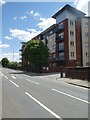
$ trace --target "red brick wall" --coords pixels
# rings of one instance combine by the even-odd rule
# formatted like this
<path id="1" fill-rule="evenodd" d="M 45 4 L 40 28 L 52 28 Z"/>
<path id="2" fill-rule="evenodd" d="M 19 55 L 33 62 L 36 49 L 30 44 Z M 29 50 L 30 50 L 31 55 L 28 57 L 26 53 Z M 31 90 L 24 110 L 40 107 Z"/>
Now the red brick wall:
<path id="1" fill-rule="evenodd" d="M 65 30 L 64 28 L 65 38 L 65 51 L 66 65 L 64 66 L 69 67 L 75 67 L 78 61 L 80 66 L 81 64 L 81 43 L 80 30 L 80 23 L 77 21 L 75 21 L 75 25 L 76 39 L 76 60 L 69 60 L 69 38 L 68 33 L 69 35 L 68 31 L 69 33 L 68 29 L 69 25 L 68 27 L 68 20 L 67 18 L 64 22 Z"/>
<path id="2" fill-rule="evenodd" d="M 80 66 L 81 64 L 81 50 L 82 52 L 81 47 L 82 43 L 81 42 L 81 38 L 80 33 L 81 35 L 80 30 L 80 24 L 78 20 L 76 20 L 75 24 L 76 22 L 76 55 L 77 63 L 78 61 Z"/>
<path id="3" fill-rule="evenodd" d="M 81 67 L 79 68 L 67 68 L 66 73 L 66 77 L 68 78 L 79 79 L 86 80 L 90 81 L 90 74 L 89 76 L 90 71 L 90 67 L 86 67 L 86 68 Z"/>

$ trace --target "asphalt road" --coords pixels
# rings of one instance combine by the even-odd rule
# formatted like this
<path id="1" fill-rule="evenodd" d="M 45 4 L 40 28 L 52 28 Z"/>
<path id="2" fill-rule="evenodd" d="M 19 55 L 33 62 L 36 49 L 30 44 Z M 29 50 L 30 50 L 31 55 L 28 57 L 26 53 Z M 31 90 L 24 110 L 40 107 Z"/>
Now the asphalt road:
<path id="1" fill-rule="evenodd" d="M 38 76 L 39 75 L 31 74 L 26 74 L 21 71 L 14 70 L 3 68 L 2 71 L 2 117 L 5 118 L 62 118 L 82 118 L 88 118 L 88 105 L 90 104 L 88 101 L 88 89 L 78 87 L 61 82 L 55 80 L 56 77 L 60 75 L 59 74 Z"/>

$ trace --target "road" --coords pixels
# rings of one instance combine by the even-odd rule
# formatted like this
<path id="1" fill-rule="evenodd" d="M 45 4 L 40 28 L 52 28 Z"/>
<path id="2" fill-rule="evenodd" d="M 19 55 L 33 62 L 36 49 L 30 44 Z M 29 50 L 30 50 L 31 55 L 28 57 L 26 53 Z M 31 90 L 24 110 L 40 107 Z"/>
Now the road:
<path id="1" fill-rule="evenodd" d="M 2 117 L 5 118 L 59 118 L 62 120 L 62 118 L 82 118 L 88 118 L 88 105 L 90 104 L 88 101 L 88 89 L 83 88 L 74 86 L 69 84 L 57 81 L 54 79 L 60 74 L 48 75 L 42 75 L 42 76 L 31 74 L 29 75 L 21 71 L 3 68 L 2 71 Z"/>

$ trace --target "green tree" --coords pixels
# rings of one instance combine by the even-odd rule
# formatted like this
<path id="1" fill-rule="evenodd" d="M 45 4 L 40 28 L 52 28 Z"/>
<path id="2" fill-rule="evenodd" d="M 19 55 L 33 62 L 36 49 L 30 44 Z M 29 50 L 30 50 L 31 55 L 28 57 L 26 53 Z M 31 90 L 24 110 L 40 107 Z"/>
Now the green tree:
<path id="1" fill-rule="evenodd" d="M 38 71 L 39 73 L 42 66 L 47 66 L 48 65 L 49 51 L 49 50 L 44 44 L 41 40 L 32 40 L 28 42 L 27 43 L 24 48 L 23 51 L 23 57 L 26 61 L 30 63 L 34 66 L 35 66 L 36 70 L 37 68 L 37 73 Z"/>
<path id="2" fill-rule="evenodd" d="M 7 58 L 3 58 L 1 61 L 3 67 L 8 67 L 9 61 Z"/>

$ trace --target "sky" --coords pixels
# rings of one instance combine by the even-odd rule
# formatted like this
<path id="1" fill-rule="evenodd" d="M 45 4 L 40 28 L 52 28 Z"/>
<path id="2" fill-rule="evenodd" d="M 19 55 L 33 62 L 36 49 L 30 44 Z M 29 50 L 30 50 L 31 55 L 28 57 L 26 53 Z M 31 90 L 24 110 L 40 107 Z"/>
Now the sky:
<path id="1" fill-rule="evenodd" d="M 0 15 L 1 20 L 0 25 L 2 25 L 2 31 L 0 31 L 0 60 L 5 57 L 6 57 L 11 61 L 13 61 L 13 52 L 14 54 L 14 61 L 16 61 L 20 62 L 20 54 L 19 50 L 21 49 L 21 42 L 26 42 L 28 41 L 35 36 L 46 29 L 47 28 L 53 24 L 57 23 L 56 22 L 56 20 L 52 18 L 52 14 L 53 15 L 59 10 L 67 4 L 68 4 L 88 14 L 88 4 L 87 4 L 89 0 L 73 0 L 69 1 L 63 0 L 63 2 L 27 2 L 19 1 L 21 2 L 7 2 L 3 0 L 0 0 L 0 10 L 2 10 L 2 14 L 1 12 Z"/>

